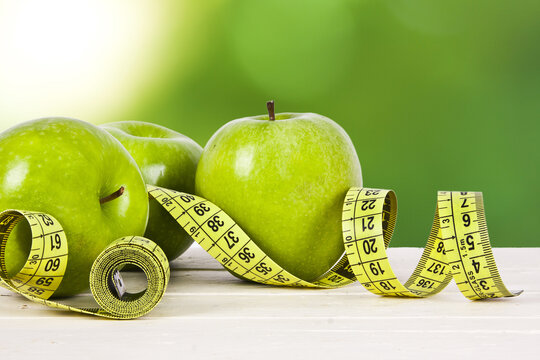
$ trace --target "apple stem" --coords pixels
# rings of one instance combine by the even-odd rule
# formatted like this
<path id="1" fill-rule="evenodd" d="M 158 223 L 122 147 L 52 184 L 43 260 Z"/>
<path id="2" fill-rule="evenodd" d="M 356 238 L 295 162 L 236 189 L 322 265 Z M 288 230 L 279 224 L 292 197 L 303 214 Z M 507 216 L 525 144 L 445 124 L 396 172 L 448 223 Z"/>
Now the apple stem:
<path id="1" fill-rule="evenodd" d="M 272 101 L 268 101 L 266 105 L 267 105 L 267 107 L 269 115 L 269 120 L 271 121 L 275 121 L 275 115 L 274 104 L 274 100 L 270 100 Z"/>
<path id="2" fill-rule="evenodd" d="M 125 189 L 122 185 L 119 189 L 109 195 L 105 197 L 100 199 L 100 204 L 103 204 L 113 200 L 119 197 L 123 194 Z"/>

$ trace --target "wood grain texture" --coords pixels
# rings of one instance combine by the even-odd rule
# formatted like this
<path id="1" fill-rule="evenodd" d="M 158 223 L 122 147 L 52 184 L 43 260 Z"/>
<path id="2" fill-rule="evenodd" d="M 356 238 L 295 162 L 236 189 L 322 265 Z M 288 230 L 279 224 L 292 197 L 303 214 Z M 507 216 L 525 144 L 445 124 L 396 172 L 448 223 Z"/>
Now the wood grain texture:
<path id="1" fill-rule="evenodd" d="M 330 359 L 337 356 L 349 355 L 355 358 L 420 358 L 434 357 L 441 359 L 471 358 L 536 357 L 540 339 L 540 263 L 540 248 L 495 248 L 494 254 L 503 279 L 510 289 L 525 289 L 521 297 L 472 302 L 463 297 L 452 282 L 442 293 L 426 299 L 400 299 L 379 297 L 369 293 L 358 284 L 334 290 L 277 288 L 240 281 L 221 268 L 219 264 L 195 245 L 172 265 L 171 280 L 165 297 L 155 310 L 143 318 L 130 321 L 113 321 L 47 308 L 29 301 L 4 289 L 0 289 L 0 312 L 1 330 L 0 355 L 2 359 L 20 359 L 38 355 L 42 358 L 91 358 L 120 356 L 135 359 L 163 356 L 186 359 Z M 387 252 L 398 276 L 404 281 L 416 264 L 422 250 L 418 248 L 392 248 Z M 72 304 L 88 304 L 89 295 L 82 295 L 68 300 Z M 125 281 L 140 286 L 141 281 L 127 276 Z"/>

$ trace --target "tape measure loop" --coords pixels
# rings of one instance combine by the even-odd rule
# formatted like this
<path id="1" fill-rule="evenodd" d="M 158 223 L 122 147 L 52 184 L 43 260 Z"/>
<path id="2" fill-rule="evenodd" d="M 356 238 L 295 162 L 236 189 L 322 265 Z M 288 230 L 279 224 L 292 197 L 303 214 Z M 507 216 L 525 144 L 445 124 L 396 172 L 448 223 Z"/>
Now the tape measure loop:
<path id="1" fill-rule="evenodd" d="M 264 253 L 248 235 L 219 207 L 207 200 L 194 195 L 147 185 L 148 192 L 206 251 L 230 271 L 241 277 L 252 281 L 270 285 L 321 288 L 337 288 L 358 280 L 367 290 L 379 295 L 405 297 L 425 297 L 440 292 L 452 279 L 456 265 L 452 257 L 459 252 L 450 255 L 454 250 L 445 248 L 447 242 L 457 237 L 445 238 L 451 223 L 459 213 L 449 205 L 451 192 L 439 192 L 437 209 L 428 241 L 420 260 L 412 275 L 404 285 L 398 279 L 391 267 L 385 250 L 389 244 L 395 227 L 397 216 L 397 199 L 395 193 L 390 190 L 363 188 L 352 188 L 347 192 L 343 204 L 342 230 L 345 252 L 332 268 L 316 280 L 312 282 L 305 281 L 288 272 Z M 236 243 L 232 246 L 225 233 L 225 229 L 234 229 Z M 509 292 L 493 292 L 489 297 L 508 296 L 515 296 Z M 494 263 L 490 250 L 484 253 Z M 492 274 L 493 282 L 499 283 L 498 278 Z M 469 281 L 468 286 L 478 285 Z M 464 295 L 470 298 L 463 288 Z M 485 243 L 489 247 L 488 239 Z"/>
<path id="2" fill-rule="evenodd" d="M 68 246 L 67 239 L 60 223 L 52 216 L 46 213 L 10 209 L 0 213 L 0 231 L 1 235 L 0 246 L 0 277 L 4 286 L 14 291 L 30 297 L 36 297 L 42 299 L 47 299 L 54 293 L 61 283 L 68 262 Z M 9 276 L 5 261 L 5 251 L 9 237 L 17 224 L 22 221 L 27 221 L 31 231 L 31 245 L 27 260 L 23 267 L 13 276 Z"/>

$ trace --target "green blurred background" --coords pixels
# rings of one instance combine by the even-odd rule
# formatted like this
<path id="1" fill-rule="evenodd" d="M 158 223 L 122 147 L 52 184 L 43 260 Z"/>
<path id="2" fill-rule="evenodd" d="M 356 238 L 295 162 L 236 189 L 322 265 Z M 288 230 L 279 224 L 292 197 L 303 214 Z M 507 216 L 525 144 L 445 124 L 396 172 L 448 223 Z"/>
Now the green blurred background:
<path id="1" fill-rule="evenodd" d="M 339 123 L 350 134 L 360 158 L 366 186 L 395 189 L 399 200 L 398 225 L 392 246 L 424 246 L 435 210 L 436 190 L 483 191 L 493 246 L 539 246 L 533 230 L 539 215 L 538 189 L 540 90 L 540 1 L 332 0 L 319 0 L 95 1 L 0 1 L 0 117 L 2 129 L 31 118 L 55 115 L 70 116 L 97 123 L 131 119 L 155 122 L 184 133 L 203 145 L 220 126 L 235 118 L 265 113 L 265 100 L 275 99 L 277 111 L 322 113 Z"/>

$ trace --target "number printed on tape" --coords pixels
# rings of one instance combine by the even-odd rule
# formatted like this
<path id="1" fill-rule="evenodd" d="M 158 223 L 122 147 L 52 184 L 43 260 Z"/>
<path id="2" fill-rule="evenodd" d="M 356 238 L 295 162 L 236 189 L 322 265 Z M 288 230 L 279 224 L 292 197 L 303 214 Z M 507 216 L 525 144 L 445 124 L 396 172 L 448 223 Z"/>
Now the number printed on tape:
<path id="1" fill-rule="evenodd" d="M 428 241 L 418 265 L 406 283 L 401 284 L 392 270 L 386 253 L 395 225 L 397 210 L 395 193 L 389 190 L 362 188 L 351 188 L 344 198 L 342 227 L 345 252 L 340 260 L 329 271 L 313 282 L 308 282 L 296 277 L 281 267 L 260 249 L 252 239 L 224 212 L 216 205 L 201 197 L 148 185 L 148 191 L 176 220 L 204 249 L 232 272 L 256 282 L 274 285 L 332 288 L 339 287 L 358 281 L 368 290 L 378 295 L 416 297 L 424 297 L 440 292 L 454 277 L 462 293 L 469 299 L 516 296 L 521 293 L 508 291 L 501 280 L 494 262 L 488 238 L 481 193 L 455 192 L 439 192 L 436 213 Z"/>

